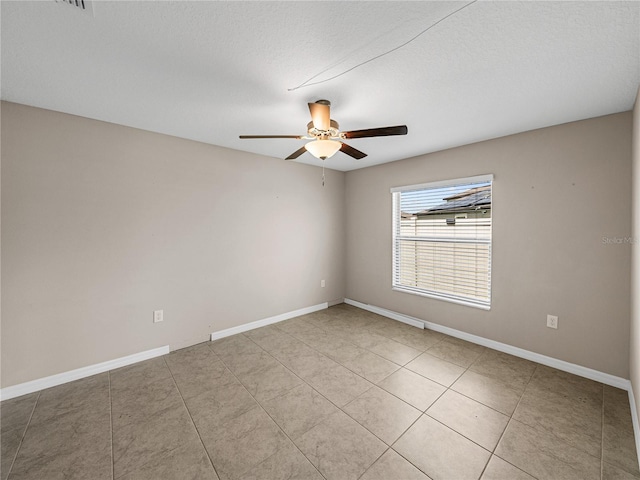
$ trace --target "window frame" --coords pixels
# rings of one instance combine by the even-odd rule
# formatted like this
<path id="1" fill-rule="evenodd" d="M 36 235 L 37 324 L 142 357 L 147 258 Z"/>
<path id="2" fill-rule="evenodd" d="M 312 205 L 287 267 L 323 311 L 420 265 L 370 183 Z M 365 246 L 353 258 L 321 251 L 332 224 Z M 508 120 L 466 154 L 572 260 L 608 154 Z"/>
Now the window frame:
<path id="1" fill-rule="evenodd" d="M 482 175 L 411 185 L 390 188 L 392 196 L 392 290 L 435 299 L 486 310 L 491 310 L 492 292 L 492 286 L 491 273 L 492 269 L 493 231 L 493 192 L 494 174 Z M 490 234 L 488 242 L 476 239 L 472 241 L 466 240 L 456 240 L 451 243 L 489 244 L 488 258 L 488 301 L 475 300 L 469 297 L 465 298 L 461 295 L 456 295 L 433 291 L 417 287 L 411 288 L 399 284 L 398 250 L 399 236 L 400 218 L 401 214 L 399 205 L 401 194 L 405 192 L 469 185 L 480 183 L 489 183 L 491 187 L 491 222 L 489 230 Z"/>

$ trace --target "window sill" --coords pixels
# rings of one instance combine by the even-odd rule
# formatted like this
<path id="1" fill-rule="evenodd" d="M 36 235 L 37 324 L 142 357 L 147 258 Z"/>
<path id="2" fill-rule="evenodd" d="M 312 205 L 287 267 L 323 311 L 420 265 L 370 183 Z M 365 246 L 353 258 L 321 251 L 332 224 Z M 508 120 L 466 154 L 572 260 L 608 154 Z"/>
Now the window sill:
<path id="1" fill-rule="evenodd" d="M 485 305 L 464 300 L 450 297 L 442 295 L 426 293 L 427 292 L 421 292 L 396 286 L 392 286 L 392 290 L 400 292 L 444 301 L 461 305 L 475 308 L 483 310 L 490 311 L 491 307 L 490 305 Z"/>

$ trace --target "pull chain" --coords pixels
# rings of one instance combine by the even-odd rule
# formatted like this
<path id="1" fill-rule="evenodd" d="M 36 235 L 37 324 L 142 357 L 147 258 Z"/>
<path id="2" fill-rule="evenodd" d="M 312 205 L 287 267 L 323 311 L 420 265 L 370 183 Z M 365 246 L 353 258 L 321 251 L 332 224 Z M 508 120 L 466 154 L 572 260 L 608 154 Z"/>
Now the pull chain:
<path id="1" fill-rule="evenodd" d="M 324 162 L 323 160 L 322 169 L 322 184 L 323 188 L 325 184 L 325 175 L 324 166 Z"/>

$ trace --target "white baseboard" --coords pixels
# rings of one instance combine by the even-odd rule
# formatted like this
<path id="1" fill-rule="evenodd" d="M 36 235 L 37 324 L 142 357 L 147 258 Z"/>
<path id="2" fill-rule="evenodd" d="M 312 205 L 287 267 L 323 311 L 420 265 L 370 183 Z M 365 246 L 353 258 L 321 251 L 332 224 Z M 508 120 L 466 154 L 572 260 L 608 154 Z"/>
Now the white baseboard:
<path id="1" fill-rule="evenodd" d="M 629 380 L 575 364 L 492 340 L 427 321 L 422 320 L 378 307 L 348 299 L 344 302 L 384 316 L 410 324 L 407 319 L 413 322 L 421 322 L 425 328 L 458 338 L 499 351 L 532 361 L 608 385 L 629 391 L 631 385 Z"/>
<path id="2" fill-rule="evenodd" d="M 418 328 L 424 329 L 425 325 L 424 321 L 389 310 L 368 304 L 361 303 L 354 300 L 345 298 L 344 303 L 381 315 Z"/>
<path id="3" fill-rule="evenodd" d="M 161 347 L 92 365 L 31 381 L 0 389 L 0 400 L 6 400 L 38 391 L 111 370 L 122 367 L 170 353 L 170 346 Z M 217 339 L 275 323 L 295 317 L 328 308 L 327 302 L 271 317 L 221 331 L 212 333 L 211 340 Z"/>
<path id="4" fill-rule="evenodd" d="M 167 354 L 170 352 L 169 345 L 161 347 L 92 365 L 31 381 L 0 389 L 0 400 L 6 400 L 17 397 L 62 384 L 108 371 Z"/>
<path id="5" fill-rule="evenodd" d="M 628 391 L 632 421 L 633 428 L 634 432 L 634 436 L 636 447 L 636 452 L 638 457 L 638 461 L 640 465 L 640 427 L 633 389 L 633 385 L 630 383 Z"/>
<path id="6" fill-rule="evenodd" d="M 276 323 L 299 316 L 328 308 L 328 302 L 323 303 L 289 312 L 266 318 L 216 332 L 211 333 L 211 341 L 217 340 L 226 337 L 258 328 Z"/>

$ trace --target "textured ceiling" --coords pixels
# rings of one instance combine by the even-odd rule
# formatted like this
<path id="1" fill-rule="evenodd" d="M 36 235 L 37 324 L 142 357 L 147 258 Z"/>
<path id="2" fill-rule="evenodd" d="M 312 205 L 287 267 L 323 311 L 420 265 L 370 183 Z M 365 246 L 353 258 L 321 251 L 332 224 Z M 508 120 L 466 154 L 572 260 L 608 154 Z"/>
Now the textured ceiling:
<path id="1" fill-rule="evenodd" d="M 93 2 L 94 17 L 64 4 L 51 1 L 1 1 L 1 99 L 281 158 L 301 147 L 302 140 L 238 140 L 239 134 L 304 134 L 309 117 L 306 103 L 322 98 L 332 101 L 332 116 L 344 130 L 407 124 L 408 136 L 349 140 L 351 145 L 370 154 L 359 162 L 339 153 L 324 163 L 329 169 L 350 170 L 542 127 L 631 109 L 640 80 L 640 1 L 619 2 L 518 2 L 476 1 L 403 47 L 322 84 L 288 91 L 322 71 L 315 81 L 329 78 L 404 43 L 434 23 L 469 2 L 245 2 Z M 322 162 L 305 153 L 297 161 L 318 165 Z"/>

